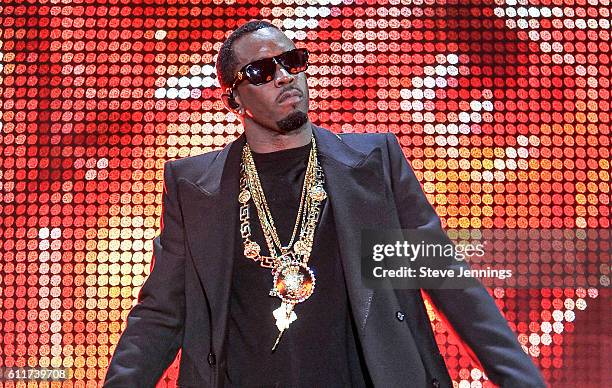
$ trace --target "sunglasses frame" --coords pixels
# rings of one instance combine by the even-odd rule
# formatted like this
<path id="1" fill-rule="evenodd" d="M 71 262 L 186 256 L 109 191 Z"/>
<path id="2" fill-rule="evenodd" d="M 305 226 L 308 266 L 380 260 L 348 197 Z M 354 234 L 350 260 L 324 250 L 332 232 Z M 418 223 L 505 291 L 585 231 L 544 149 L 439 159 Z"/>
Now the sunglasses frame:
<path id="1" fill-rule="evenodd" d="M 226 93 L 233 97 L 233 91 L 242 81 L 247 80 L 252 84 L 256 86 L 262 85 L 272 81 L 274 79 L 259 83 L 254 83 L 248 78 L 247 73 L 248 67 L 253 65 L 255 63 L 261 61 L 272 60 L 275 65 L 275 69 L 277 64 L 291 74 L 297 74 L 306 70 L 308 67 L 309 51 L 305 48 L 297 48 L 290 50 L 286 51 L 276 56 L 268 58 L 263 58 L 249 63 L 243 66 L 236 74 L 233 81 L 231 86 L 226 89 Z M 284 66 L 279 59 L 280 58 L 295 51 L 299 51 L 305 54 L 306 59 L 305 68 L 300 71 L 295 73 L 291 73 L 290 69 Z"/>

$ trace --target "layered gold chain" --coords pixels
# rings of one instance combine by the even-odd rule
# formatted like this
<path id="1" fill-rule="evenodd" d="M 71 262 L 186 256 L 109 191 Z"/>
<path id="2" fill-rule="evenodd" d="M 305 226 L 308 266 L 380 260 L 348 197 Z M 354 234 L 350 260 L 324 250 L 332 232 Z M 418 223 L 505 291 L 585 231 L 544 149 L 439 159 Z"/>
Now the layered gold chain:
<path id="1" fill-rule="evenodd" d="M 260 181 L 249 145 L 245 144 L 242 154 L 239 201 L 240 205 L 240 231 L 244 246 L 244 255 L 248 258 L 260 263 L 262 267 L 271 268 L 274 278 L 270 296 L 279 297 L 282 301 L 280 307 L 273 312 L 279 332 L 278 336 L 271 351 L 275 350 L 283 333 L 298 316 L 293 310 L 295 305 L 309 298 L 315 287 L 315 274 L 308 266 L 314 240 L 314 234 L 320 214 L 321 204 L 327 196 L 324 187 L 324 178 L 323 171 L 318 162 L 316 142 L 312 136 L 312 145 L 305 174 L 298 211 L 289 243 L 285 246 L 282 245 Z M 263 234 L 270 256 L 261 255 L 261 245 L 251 239 L 249 204 L 251 199 L 255 205 Z M 300 230 L 299 239 L 294 242 L 298 228 Z"/>
<path id="2" fill-rule="evenodd" d="M 281 242 L 261 184 L 249 145 L 244 146 L 242 154 L 242 169 L 239 194 L 238 199 L 240 203 L 240 229 L 244 244 L 244 252 L 245 256 L 255 261 L 260 261 L 260 265 L 267 268 L 272 268 L 287 260 L 286 255 L 291 253 L 302 262 L 307 262 L 311 252 L 314 239 L 314 233 L 319 216 L 321 202 L 327 197 L 323 187 L 324 179 L 322 170 L 318 163 L 316 142 L 313 136 L 312 144 L 302 189 L 299 207 L 290 241 L 285 247 Z M 252 198 L 255 205 L 262 230 L 270 256 L 261 255 L 261 247 L 258 243 L 251 240 L 249 202 Z M 296 233 L 301 224 L 299 239 L 294 243 Z"/>

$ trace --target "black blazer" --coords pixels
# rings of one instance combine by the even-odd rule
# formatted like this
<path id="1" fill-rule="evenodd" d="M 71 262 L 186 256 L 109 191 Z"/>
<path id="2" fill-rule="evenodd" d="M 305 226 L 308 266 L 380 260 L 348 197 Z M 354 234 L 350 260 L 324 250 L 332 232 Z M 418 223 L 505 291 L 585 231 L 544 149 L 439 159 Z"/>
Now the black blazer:
<path id="1" fill-rule="evenodd" d="M 117 346 L 106 376 L 105 387 L 152 387 L 182 348 L 178 385 L 186 387 L 218 387 L 223 385 L 226 362 L 224 357 L 235 231 L 237 227 L 240 156 L 245 137 L 241 136 L 222 150 L 165 163 L 161 235 L 154 240 L 154 267 L 139 295 L 139 302 L 129 314 L 126 328 Z M 440 228 L 440 221 L 425 196 L 394 135 L 390 134 L 335 134 L 323 128 L 313 127 L 334 216 L 342 263 L 344 268 L 350 304 L 370 376 L 377 387 L 452 387 L 452 383 L 434 339 L 420 292 L 416 290 L 368 289 L 361 283 L 359 238 L 361 229 Z M 492 381 L 504 387 L 545 387 L 538 369 L 524 352 L 487 291 L 479 286 L 461 290 L 429 290 L 432 300 L 446 316 L 462 339 L 471 347 Z M 405 318 L 397 319 L 399 311 Z"/>

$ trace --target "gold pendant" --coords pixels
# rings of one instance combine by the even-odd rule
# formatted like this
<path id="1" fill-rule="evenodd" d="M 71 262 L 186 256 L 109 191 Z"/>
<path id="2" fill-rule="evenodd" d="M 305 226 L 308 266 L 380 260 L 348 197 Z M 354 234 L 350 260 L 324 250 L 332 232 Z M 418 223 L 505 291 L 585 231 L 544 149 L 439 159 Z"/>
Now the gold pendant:
<path id="1" fill-rule="evenodd" d="M 304 264 L 299 262 L 293 261 L 294 262 L 284 263 L 275 271 L 274 278 L 274 287 L 275 295 L 282 299 L 284 303 L 293 304 L 302 302 L 311 296 L 315 287 L 315 278 L 314 274 L 310 268 Z"/>
<path id="2" fill-rule="evenodd" d="M 238 198 L 239 202 L 244 205 L 245 204 L 250 200 L 251 196 L 249 191 L 245 189 L 240 192 Z"/>
<path id="3" fill-rule="evenodd" d="M 261 250 L 261 249 L 258 243 L 251 241 L 247 243 L 246 242 L 244 249 L 244 253 L 245 257 L 252 259 L 255 259 L 259 254 Z"/>
<path id="4" fill-rule="evenodd" d="M 295 253 L 300 255 L 304 255 L 308 253 L 307 245 L 304 241 L 300 239 L 294 245 L 293 249 Z"/>

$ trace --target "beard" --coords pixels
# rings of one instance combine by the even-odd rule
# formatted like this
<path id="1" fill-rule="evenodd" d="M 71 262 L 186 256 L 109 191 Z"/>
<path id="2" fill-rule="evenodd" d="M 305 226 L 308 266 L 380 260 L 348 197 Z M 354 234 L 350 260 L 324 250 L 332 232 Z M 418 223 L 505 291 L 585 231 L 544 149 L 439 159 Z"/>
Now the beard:
<path id="1" fill-rule="evenodd" d="M 280 131 L 284 133 L 288 133 L 298 129 L 308 122 L 308 116 L 305 112 L 299 111 L 295 111 L 275 123 L 277 124 Z"/>

